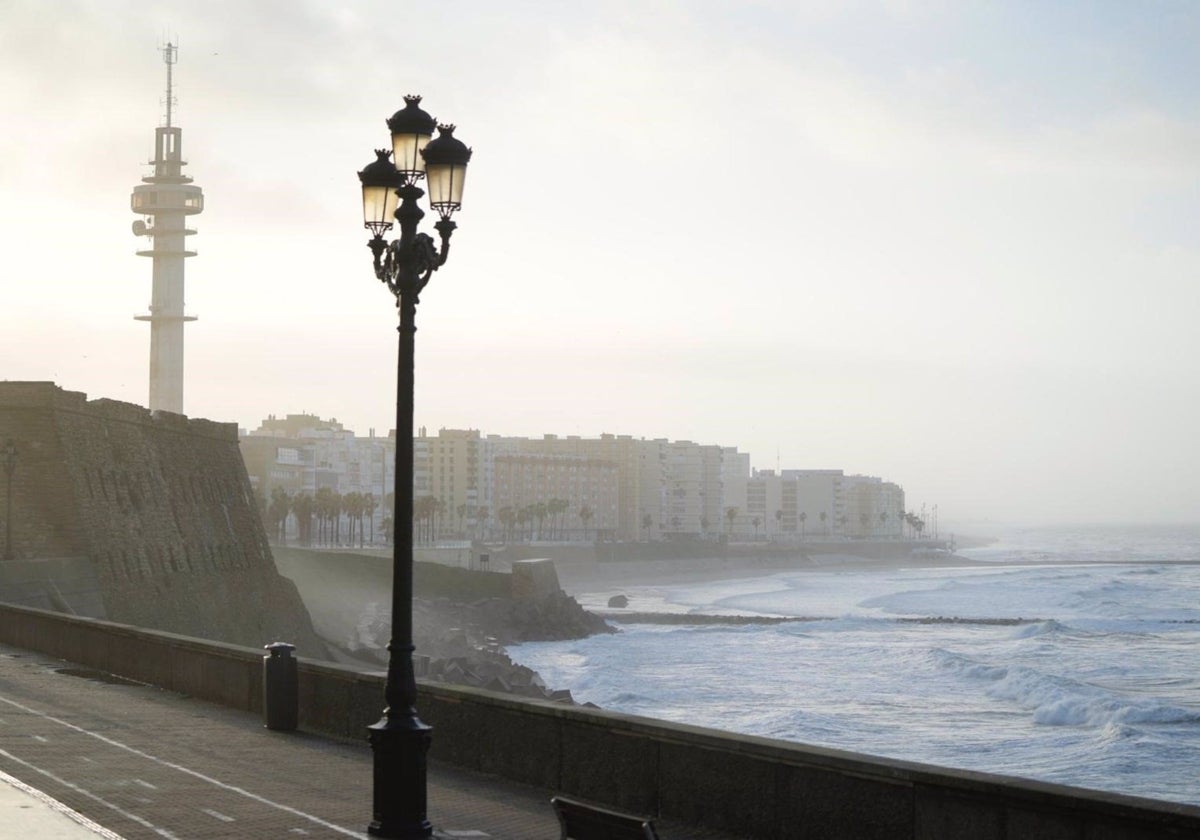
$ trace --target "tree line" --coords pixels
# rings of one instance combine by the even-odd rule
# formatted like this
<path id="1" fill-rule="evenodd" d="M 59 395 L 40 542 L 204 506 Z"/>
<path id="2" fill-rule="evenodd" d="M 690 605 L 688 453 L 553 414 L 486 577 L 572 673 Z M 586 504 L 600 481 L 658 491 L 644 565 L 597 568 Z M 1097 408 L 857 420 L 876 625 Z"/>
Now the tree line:
<path id="1" fill-rule="evenodd" d="M 267 531 L 279 544 L 286 544 L 288 518 L 295 518 L 299 542 L 305 545 L 342 545 L 344 532 L 346 545 L 354 545 L 356 538 L 360 548 L 375 541 L 374 514 L 381 502 L 371 493 L 352 492 L 341 494 L 331 488 L 325 487 L 319 489 L 313 494 L 304 491 L 291 495 L 281 487 L 274 487 L 268 500 L 258 493 L 260 513 Z M 385 529 L 390 526 L 390 516 L 383 519 Z M 392 494 L 384 501 L 389 505 Z"/>
<path id="2" fill-rule="evenodd" d="M 260 514 L 268 534 L 279 544 L 287 543 L 289 518 L 295 522 L 298 541 L 304 545 L 354 545 L 356 540 L 359 547 L 376 541 L 374 513 L 383 506 L 380 535 L 388 545 L 393 539 L 392 514 L 395 494 L 389 492 L 381 501 L 372 493 L 353 492 L 341 494 L 331 488 L 319 488 L 314 495 L 304 491 L 291 495 L 281 487 L 274 487 L 267 499 L 257 492 Z M 448 535 L 463 539 L 484 539 L 495 535 L 490 532 L 491 512 L 487 506 L 470 507 L 462 503 L 451 509 L 445 501 L 430 494 L 413 499 L 413 540 L 418 543 L 434 543 L 440 538 Z M 522 506 L 505 506 L 496 511 L 495 519 L 501 536 L 507 541 L 567 540 L 569 514 L 573 506 L 567 499 L 553 498 Z M 585 503 L 573 514 L 581 525 L 582 539 L 589 539 L 589 525 L 596 512 Z M 580 528 L 573 533 L 579 537 Z"/>

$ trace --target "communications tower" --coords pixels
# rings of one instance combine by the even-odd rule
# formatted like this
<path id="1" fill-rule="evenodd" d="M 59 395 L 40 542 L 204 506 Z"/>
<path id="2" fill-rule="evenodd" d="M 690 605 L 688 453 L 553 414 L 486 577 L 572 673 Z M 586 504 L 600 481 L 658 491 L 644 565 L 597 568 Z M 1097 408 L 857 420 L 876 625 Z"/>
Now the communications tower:
<path id="1" fill-rule="evenodd" d="M 152 296 L 148 315 L 135 316 L 136 320 L 149 321 L 151 328 L 149 391 L 149 409 L 183 414 L 184 323 L 197 319 L 184 313 L 184 260 L 197 254 L 185 248 L 186 237 L 197 232 L 185 226 L 186 217 L 203 212 L 203 193 L 182 170 L 186 164 L 181 155 L 181 129 L 172 125 L 173 95 L 173 67 L 177 60 L 177 45 L 169 43 L 161 49 L 167 67 L 166 122 L 155 130 L 155 158 L 149 162 L 154 168 L 154 174 L 142 178 L 143 185 L 135 186 L 131 198 L 131 210 L 144 218 L 133 222 L 133 234 L 150 238 L 151 248 L 136 253 L 153 259 Z"/>

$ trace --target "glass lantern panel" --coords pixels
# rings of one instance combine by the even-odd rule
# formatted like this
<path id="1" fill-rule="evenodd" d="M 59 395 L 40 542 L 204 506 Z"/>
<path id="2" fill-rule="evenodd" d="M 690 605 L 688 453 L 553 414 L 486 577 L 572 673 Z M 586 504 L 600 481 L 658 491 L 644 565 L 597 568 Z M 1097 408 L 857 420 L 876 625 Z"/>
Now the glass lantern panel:
<path id="1" fill-rule="evenodd" d="M 398 200 L 395 189 L 389 186 L 363 186 L 362 190 L 363 198 L 363 214 L 364 224 L 369 227 L 373 225 L 391 225 Z"/>
<path id="2" fill-rule="evenodd" d="M 430 140 L 432 135 L 414 134 L 393 134 L 393 160 L 397 169 L 404 173 L 420 173 L 425 171 L 425 162 L 421 153 Z"/>
<path id="3" fill-rule="evenodd" d="M 427 174 L 427 191 L 431 206 L 446 215 L 448 211 L 459 209 L 461 205 L 466 166 L 459 164 L 435 164 L 428 167 Z"/>

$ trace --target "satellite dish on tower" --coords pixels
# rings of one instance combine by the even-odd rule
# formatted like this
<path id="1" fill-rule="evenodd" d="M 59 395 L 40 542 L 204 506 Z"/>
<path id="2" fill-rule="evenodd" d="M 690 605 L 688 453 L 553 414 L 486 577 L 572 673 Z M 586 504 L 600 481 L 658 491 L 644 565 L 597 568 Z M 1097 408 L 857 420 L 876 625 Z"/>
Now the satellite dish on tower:
<path id="1" fill-rule="evenodd" d="M 150 235 L 152 231 L 143 220 L 139 219 L 132 222 L 132 231 L 135 236 L 143 236 Z"/>

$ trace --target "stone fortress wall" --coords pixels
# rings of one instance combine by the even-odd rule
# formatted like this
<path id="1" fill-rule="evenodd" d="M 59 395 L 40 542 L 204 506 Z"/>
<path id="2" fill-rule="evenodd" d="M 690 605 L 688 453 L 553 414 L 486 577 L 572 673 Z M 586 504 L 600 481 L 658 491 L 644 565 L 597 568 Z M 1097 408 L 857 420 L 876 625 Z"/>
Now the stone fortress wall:
<path id="1" fill-rule="evenodd" d="M 12 486 L 14 561 L 6 578 L 20 598 L 0 595 L 0 599 L 36 604 L 38 587 L 49 590 L 54 608 L 132 625 L 249 646 L 285 639 L 312 657 L 325 655 L 294 585 L 276 571 L 239 449 L 236 425 L 189 418 L 107 399 L 88 400 L 83 393 L 66 391 L 49 382 L 0 382 L 0 444 L 11 438 L 18 451 Z M 0 475 L 0 529 L 8 501 L 6 476 Z M 99 592 L 99 599 L 86 595 L 89 585 Z"/>

